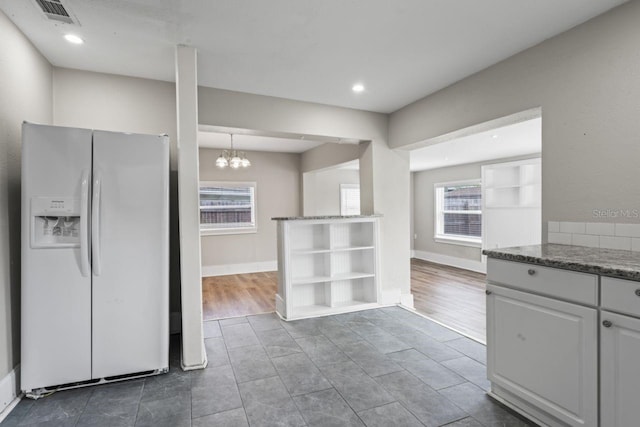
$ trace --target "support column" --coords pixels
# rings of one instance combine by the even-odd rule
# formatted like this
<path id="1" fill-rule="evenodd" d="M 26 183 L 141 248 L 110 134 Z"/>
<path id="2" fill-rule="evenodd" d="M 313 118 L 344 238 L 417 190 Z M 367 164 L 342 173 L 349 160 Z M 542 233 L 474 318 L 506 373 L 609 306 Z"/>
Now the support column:
<path id="1" fill-rule="evenodd" d="M 175 59 L 176 69 L 177 135 L 178 161 L 178 192 L 179 214 L 181 285 L 182 322 L 182 366 L 184 370 L 200 369 L 206 367 L 207 362 L 203 339 L 201 273 L 201 261 L 199 219 L 199 166 L 197 136 L 198 127 L 197 92 L 197 53 L 195 47 L 177 46 Z"/>
<path id="2" fill-rule="evenodd" d="M 374 140 L 362 147 L 360 159 L 360 178 L 361 212 L 365 214 L 383 214 L 380 220 L 381 242 L 381 304 L 400 304 L 413 309 L 413 297 L 410 284 L 410 185 L 409 152 L 390 149 L 384 140 Z"/>

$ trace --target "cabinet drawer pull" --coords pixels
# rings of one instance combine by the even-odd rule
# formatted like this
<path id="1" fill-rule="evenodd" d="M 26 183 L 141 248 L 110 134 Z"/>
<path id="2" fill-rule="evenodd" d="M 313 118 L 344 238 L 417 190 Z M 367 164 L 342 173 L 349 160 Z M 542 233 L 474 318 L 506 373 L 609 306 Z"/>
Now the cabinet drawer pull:
<path id="1" fill-rule="evenodd" d="M 537 272 L 533 269 L 528 269 L 528 273 L 531 277 L 532 276 Z"/>
<path id="2" fill-rule="evenodd" d="M 607 328 L 609 328 L 613 325 L 611 321 L 607 320 L 604 320 L 602 323 L 603 326 Z"/>
<path id="3" fill-rule="evenodd" d="M 486 295 L 490 295 L 493 293 L 491 292 L 493 291 L 487 290 L 485 291 Z"/>
<path id="4" fill-rule="evenodd" d="M 636 289 L 635 291 L 635 295 L 639 297 L 640 297 L 640 289 Z"/>

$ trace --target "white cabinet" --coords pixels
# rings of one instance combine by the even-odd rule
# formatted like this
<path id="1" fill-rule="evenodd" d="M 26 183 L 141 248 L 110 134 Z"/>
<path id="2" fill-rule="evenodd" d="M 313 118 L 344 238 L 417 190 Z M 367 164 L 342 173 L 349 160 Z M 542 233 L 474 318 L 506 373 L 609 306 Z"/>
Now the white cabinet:
<path id="1" fill-rule="evenodd" d="M 488 264 L 487 307 L 487 375 L 492 384 L 490 394 L 494 397 L 538 422 L 548 426 L 619 427 L 637 427 L 640 422 L 640 282 L 523 263 L 490 258 Z"/>
<path id="2" fill-rule="evenodd" d="M 492 384 L 491 394 L 538 421 L 551 426 L 598 426 L 598 330 L 597 283 L 598 276 L 514 262 L 490 259 L 488 266 L 487 305 L 487 375 Z M 573 291 L 567 294 L 567 288 Z"/>
<path id="3" fill-rule="evenodd" d="M 601 314 L 602 323 L 600 329 L 601 348 L 600 352 L 601 374 L 600 386 L 601 406 L 601 425 L 609 427 L 637 427 L 640 421 L 640 320 L 629 316 L 620 315 L 603 310 Z"/>
<path id="4" fill-rule="evenodd" d="M 483 249 L 490 249 L 537 244 L 541 243 L 541 164 L 539 158 L 520 161 L 488 165 L 482 166 L 482 190 L 483 210 L 482 219 Z"/>
<path id="5" fill-rule="evenodd" d="M 378 221 L 376 217 L 339 217 L 330 219 L 278 219 L 278 292 L 276 296 L 276 311 L 286 320 L 372 308 L 376 306 L 379 298 L 378 271 Z"/>
<path id="6" fill-rule="evenodd" d="M 640 422 L 640 407 L 639 403 L 640 391 L 640 283 L 634 281 L 609 278 L 602 278 L 602 306 L 600 332 L 600 381 L 601 425 L 609 427 L 636 427 Z"/>
<path id="7" fill-rule="evenodd" d="M 530 411 L 536 418 L 550 425 L 597 426 L 597 309 L 488 284 L 487 313 L 487 332 L 488 352 L 487 369 L 493 392 L 525 410 L 530 405 L 547 414 Z"/>

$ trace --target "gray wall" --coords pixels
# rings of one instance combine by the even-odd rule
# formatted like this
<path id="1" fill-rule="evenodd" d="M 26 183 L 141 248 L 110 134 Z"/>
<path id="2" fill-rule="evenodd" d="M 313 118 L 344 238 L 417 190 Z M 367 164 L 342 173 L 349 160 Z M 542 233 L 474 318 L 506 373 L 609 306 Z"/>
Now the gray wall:
<path id="1" fill-rule="evenodd" d="M 414 240 L 415 234 L 415 195 L 414 191 L 415 187 L 415 177 L 416 173 L 411 173 L 410 176 L 410 246 L 411 250 L 415 250 L 415 238 Z"/>
<path id="2" fill-rule="evenodd" d="M 23 120 L 39 123 L 50 124 L 52 120 L 52 67 L 48 62 L 31 44 L 1 11 L 0 13 L 0 208 L 0 379 L 4 378 L 19 362 L 20 340 L 20 201 L 21 125 Z"/>
<path id="3" fill-rule="evenodd" d="M 170 187 L 170 281 L 171 287 L 170 308 L 172 312 L 180 312 L 179 234 L 178 229 L 177 188 L 176 120 L 176 108 L 175 85 L 171 83 L 145 79 L 61 68 L 53 68 L 53 121 L 55 125 L 89 128 L 116 131 L 153 134 L 169 134 L 171 155 Z"/>
<path id="4" fill-rule="evenodd" d="M 340 197 L 340 184 L 359 184 L 359 170 L 333 169 L 320 171 L 305 173 L 303 177 L 303 212 L 305 216 L 324 215 L 340 215 L 341 202 Z"/>
<path id="5" fill-rule="evenodd" d="M 546 241 L 546 221 L 551 220 L 594 221 L 592 209 L 640 209 L 640 186 L 637 179 L 640 154 L 640 52 L 637 45 L 640 38 L 640 2 L 632 1 L 564 33 L 393 113 L 390 118 L 390 142 L 393 147 L 402 147 L 476 124 L 538 106 L 542 108 L 542 203 L 543 237 Z M 638 221 L 638 219 L 619 219 L 615 221 Z"/>
<path id="6" fill-rule="evenodd" d="M 455 166 L 412 173 L 413 177 L 413 203 L 414 207 L 413 218 L 413 233 L 419 237 L 413 240 L 415 250 L 429 252 L 477 261 L 481 259 L 481 248 L 443 243 L 439 243 L 434 240 L 434 184 L 446 182 L 476 179 L 481 179 L 481 163 Z M 495 163 L 499 161 L 491 161 L 486 163 Z"/>
<path id="7" fill-rule="evenodd" d="M 58 125 L 127 132 L 154 134 L 168 133 L 171 143 L 171 169 L 176 171 L 176 105 L 175 84 L 161 81 L 68 69 L 64 68 L 54 68 L 53 105 L 54 124 Z"/>
<path id="8" fill-rule="evenodd" d="M 277 260 L 277 223 L 270 218 L 277 216 L 296 216 L 300 214 L 300 155 L 287 153 L 257 152 L 245 152 L 251 163 L 251 167 L 237 170 L 219 169 L 215 167 L 215 161 L 222 150 L 202 148 L 199 151 L 199 163 L 200 179 L 204 181 L 248 181 L 257 183 L 256 193 L 257 233 L 229 235 L 201 236 L 201 245 L 202 267 L 208 266 L 273 261 Z"/>
<path id="9" fill-rule="evenodd" d="M 354 160 L 359 159 L 364 148 L 365 143 L 363 146 L 348 144 L 340 145 L 333 143 L 328 143 L 314 148 L 303 153 L 301 159 L 301 172 L 315 171 Z"/>

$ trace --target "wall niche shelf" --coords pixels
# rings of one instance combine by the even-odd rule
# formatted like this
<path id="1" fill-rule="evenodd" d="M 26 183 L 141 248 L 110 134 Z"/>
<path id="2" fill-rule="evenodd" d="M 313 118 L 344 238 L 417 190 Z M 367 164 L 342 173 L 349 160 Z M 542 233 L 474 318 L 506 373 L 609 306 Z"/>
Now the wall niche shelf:
<path id="1" fill-rule="evenodd" d="M 379 224 L 377 216 L 353 216 L 321 218 L 314 217 L 284 218 L 272 218 L 278 221 L 278 289 L 276 297 L 276 311 L 284 320 L 289 320 L 362 310 L 379 306 L 378 259 Z"/>
<path id="2" fill-rule="evenodd" d="M 497 208 L 501 209 L 508 208 L 540 208 L 541 180 L 541 166 L 540 159 L 530 159 L 528 160 L 483 166 L 482 171 L 483 176 L 484 208 L 489 209 Z"/>
<path id="3" fill-rule="evenodd" d="M 541 236 L 541 162 L 539 157 L 517 161 L 486 165 L 482 166 L 482 197 L 483 203 L 482 226 L 482 249 L 492 249 L 516 246 L 539 244 Z"/>

